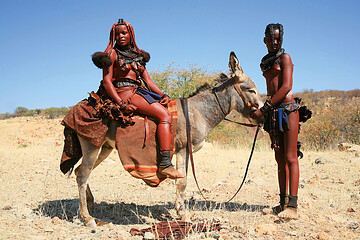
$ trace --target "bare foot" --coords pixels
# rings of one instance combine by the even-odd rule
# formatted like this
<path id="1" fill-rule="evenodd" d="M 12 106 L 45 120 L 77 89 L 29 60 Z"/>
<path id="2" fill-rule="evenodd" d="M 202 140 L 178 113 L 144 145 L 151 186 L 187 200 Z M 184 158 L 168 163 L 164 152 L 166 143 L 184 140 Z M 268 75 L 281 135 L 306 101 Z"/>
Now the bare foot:
<path id="1" fill-rule="evenodd" d="M 165 168 L 161 168 L 160 166 L 159 171 L 159 173 L 166 175 L 167 177 L 171 179 L 184 178 L 185 176 L 178 171 L 172 166 Z"/>
<path id="2" fill-rule="evenodd" d="M 294 219 L 298 219 L 298 217 L 297 208 L 291 207 L 287 207 L 286 209 L 278 214 L 278 217 L 286 220 Z"/>

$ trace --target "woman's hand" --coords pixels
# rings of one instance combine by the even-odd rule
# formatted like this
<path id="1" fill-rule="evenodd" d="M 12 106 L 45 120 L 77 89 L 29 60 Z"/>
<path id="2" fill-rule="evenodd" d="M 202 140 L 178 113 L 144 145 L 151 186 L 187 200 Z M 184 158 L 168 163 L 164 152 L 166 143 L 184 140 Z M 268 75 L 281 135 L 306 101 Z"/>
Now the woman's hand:
<path id="1" fill-rule="evenodd" d="M 263 113 L 264 112 L 260 111 L 260 109 L 256 109 L 256 110 L 250 113 L 250 117 L 254 119 L 258 119 L 262 117 L 263 115 Z"/>
<path id="2" fill-rule="evenodd" d="M 124 114 L 128 115 L 132 115 L 135 110 L 136 112 L 137 108 L 136 106 L 132 104 L 128 104 L 127 106 L 126 104 L 126 109 L 125 107 L 123 111 L 124 113 Z"/>
<path id="3" fill-rule="evenodd" d="M 168 104 L 170 100 L 168 95 L 164 94 L 161 99 L 159 103 L 162 105 L 166 107 Z"/>

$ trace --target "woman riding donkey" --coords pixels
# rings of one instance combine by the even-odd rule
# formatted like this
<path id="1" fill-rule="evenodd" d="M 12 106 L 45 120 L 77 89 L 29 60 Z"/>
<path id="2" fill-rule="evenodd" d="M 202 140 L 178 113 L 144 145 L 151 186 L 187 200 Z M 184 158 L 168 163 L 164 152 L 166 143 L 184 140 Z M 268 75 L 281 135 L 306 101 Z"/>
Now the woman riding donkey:
<path id="1" fill-rule="evenodd" d="M 158 160 L 159 172 L 173 179 L 185 177 L 175 169 L 170 160 L 171 134 L 170 129 L 171 119 L 171 115 L 166 107 L 169 102 L 169 96 L 164 93 L 151 79 L 145 67 L 150 58 L 149 53 L 139 49 L 135 41 L 135 37 L 133 28 L 131 24 L 121 19 L 111 27 L 109 42 L 104 52 L 98 52 L 93 55 L 93 61 L 96 66 L 103 69 L 103 80 L 100 87 L 107 96 L 111 98 L 113 102 L 119 106 L 123 113 L 130 115 L 135 112 L 153 118 L 158 122 L 157 133 L 160 150 L 160 159 Z M 145 90 L 142 86 L 142 81 L 149 90 Z"/>
<path id="2" fill-rule="evenodd" d="M 281 218 L 288 219 L 298 219 L 297 208 L 299 177 L 298 148 L 299 116 L 300 103 L 294 97 L 292 90 L 293 80 L 293 64 L 290 55 L 284 52 L 284 48 L 281 48 L 283 40 L 283 26 L 280 24 L 270 24 L 266 26 L 264 41 L 269 53 L 262 58 L 260 66 L 266 80 L 267 90 L 267 99 L 263 107 L 252 113 L 252 118 L 259 118 L 265 115 L 265 119 L 264 129 L 270 134 L 271 142 L 271 146 L 275 151 L 275 156 L 278 166 L 278 178 L 280 194 L 280 205 L 273 208 L 274 213 Z M 302 107 L 300 115 L 301 120 L 305 121 L 311 116 L 311 112 L 304 107 Z"/>

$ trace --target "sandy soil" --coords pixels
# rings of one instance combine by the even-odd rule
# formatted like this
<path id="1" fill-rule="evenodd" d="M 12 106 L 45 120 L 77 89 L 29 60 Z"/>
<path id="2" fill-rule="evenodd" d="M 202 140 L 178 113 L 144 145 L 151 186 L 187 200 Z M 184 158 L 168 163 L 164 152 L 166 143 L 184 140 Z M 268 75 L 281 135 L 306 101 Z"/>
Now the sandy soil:
<path id="1" fill-rule="evenodd" d="M 140 180 L 132 178 L 123 168 L 115 151 L 92 173 L 90 181 L 96 204 L 93 216 L 108 223 L 93 229 L 85 227 L 78 217 L 78 193 L 74 175 L 67 177 L 60 172 L 59 163 L 63 146 L 63 128 L 60 124 L 60 119 L 53 120 L 37 118 L 17 118 L 0 121 L 0 239 L 143 239 L 139 236 L 131 237 L 128 231 L 133 227 L 144 228 L 163 220 L 173 221 L 176 217 L 174 208 L 175 186 L 173 181 L 167 180 L 154 189 L 147 186 Z M 299 195 L 299 210 L 300 216 L 299 220 L 280 221 L 277 216 L 262 213 L 264 208 L 275 206 L 278 201 L 276 166 L 272 151 L 262 150 L 255 151 L 246 183 L 241 191 L 231 203 L 225 204 L 226 200 L 234 193 L 242 179 L 250 149 L 237 149 L 214 145 L 208 145 L 195 155 L 198 180 L 205 195 L 210 200 L 206 202 L 200 197 L 192 176 L 188 176 L 188 185 L 186 195 L 187 203 L 192 221 L 217 220 L 225 228 L 218 232 L 200 233 L 189 236 L 189 239 L 360 239 L 360 158 L 357 153 L 336 151 L 318 152 L 304 151 L 304 158 L 300 160 L 301 176 Z"/>

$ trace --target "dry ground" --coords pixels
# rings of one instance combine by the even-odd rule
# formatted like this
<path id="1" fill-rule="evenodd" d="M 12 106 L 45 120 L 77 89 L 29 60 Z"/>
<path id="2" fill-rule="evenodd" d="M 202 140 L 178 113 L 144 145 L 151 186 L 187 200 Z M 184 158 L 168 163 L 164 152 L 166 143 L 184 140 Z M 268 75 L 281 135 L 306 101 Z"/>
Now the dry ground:
<path id="1" fill-rule="evenodd" d="M 142 239 L 138 237 L 131 237 L 128 233 L 131 227 L 144 228 L 163 220 L 172 220 L 176 217 L 174 208 L 175 186 L 173 181 L 167 180 L 154 189 L 147 186 L 140 180 L 132 178 L 122 167 L 115 151 L 93 173 L 90 180 L 96 203 L 93 216 L 109 223 L 94 229 L 84 227 L 78 217 L 78 196 L 75 176 L 66 177 L 58 170 L 63 144 L 63 128 L 60 124 L 60 119 L 51 120 L 38 118 L 16 118 L 0 121 L 0 239 Z M 360 239 L 360 157 L 354 153 L 334 151 L 320 152 L 304 152 L 304 158 L 300 160 L 301 176 L 299 195 L 299 203 L 300 219 L 284 222 L 271 214 L 263 215 L 262 209 L 276 205 L 278 200 L 277 191 L 276 165 L 271 150 L 257 150 L 254 154 L 246 184 L 235 199 L 229 204 L 224 203 L 236 189 L 243 176 L 250 148 L 238 149 L 207 145 L 204 149 L 195 154 L 198 180 L 206 195 L 211 201 L 205 202 L 199 195 L 192 176 L 188 177 L 188 186 L 186 196 L 191 218 L 194 222 L 206 220 L 217 219 L 226 228 L 217 233 L 191 235 L 188 239 L 215 238 L 226 239 Z"/>

